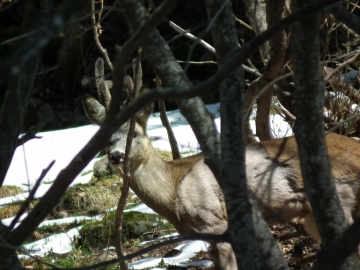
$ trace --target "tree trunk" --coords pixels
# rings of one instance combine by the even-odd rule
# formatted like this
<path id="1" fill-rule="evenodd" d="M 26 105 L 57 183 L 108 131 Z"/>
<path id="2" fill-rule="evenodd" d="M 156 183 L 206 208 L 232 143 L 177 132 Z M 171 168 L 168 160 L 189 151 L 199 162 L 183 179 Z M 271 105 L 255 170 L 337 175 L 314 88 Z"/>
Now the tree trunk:
<path id="1" fill-rule="evenodd" d="M 319 35 L 320 23 L 320 15 L 311 15 L 294 24 L 293 29 L 292 50 L 293 56 L 295 91 L 295 111 L 296 121 L 294 130 L 298 146 L 302 173 L 307 195 L 313 211 L 322 242 L 322 248 L 327 248 L 339 238 L 348 225 L 337 194 L 335 188 L 330 169 L 331 166 L 327 154 L 323 122 L 323 117 L 324 95 L 325 88 L 320 67 L 320 39 Z M 342 269 L 358 269 L 359 265 L 358 260 L 354 254 L 345 263 Z M 293 12 L 312 2 L 311 0 L 302 1 L 298 0 L 294 0 L 291 7 Z"/>
<path id="2" fill-rule="evenodd" d="M 228 216 L 228 234 L 237 259 L 238 269 L 278 269 L 287 265 L 281 252 L 268 227 L 257 208 L 250 202 L 246 179 L 245 156 L 245 149 L 244 118 L 243 114 L 244 108 L 244 99 L 245 86 L 243 70 L 240 66 L 239 68 L 227 77 L 220 86 L 221 130 L 221 152 L 222 156 L 221 161 L 221 187 L 224 192 Z M 226 64 L 226 57 L 228 52 L 238 47 L 238 41 L 232 16 L 232 10 L 230 5 L 226 5 L 213 24 L 211 29 L 212 33 L 213 43 L 216 49 L 217 59 L 220 67 Z M 209 19 L 211 21 L 223 5 L 223 0 L 207 0 L 206 2 Z M 244 206 L 239 209 L 239 205 Z"/>

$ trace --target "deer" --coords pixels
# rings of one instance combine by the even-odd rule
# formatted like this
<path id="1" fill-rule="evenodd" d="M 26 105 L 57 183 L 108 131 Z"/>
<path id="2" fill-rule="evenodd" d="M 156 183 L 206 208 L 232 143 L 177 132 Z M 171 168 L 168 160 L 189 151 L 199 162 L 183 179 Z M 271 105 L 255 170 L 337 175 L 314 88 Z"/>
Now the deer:
<path id="1" fill-rule="evenodd" d="M 225 232 L 228 226 L 225 200 L 222 191 L 209 167 L 205 164 L 203 155 L 199 154 L 171 161 L 164 161 L 152 145 L 146 133 L 146 123 L 153 110 L 153 105 L 150 105 L 136 114 L 135 133 L 130 153 L 131 188 L 141 201 L 170 222 L 180 234 L 195 232 L 221 234 Z M 246 147 L 246 165 L 247 183 L 249 191 L 255 198 L 263 217 L 269 226 L 294 221 L 302 225 L 313 238 L 320 240 L 319 235 L 309 201 L 306 195 L 300 165 L 295 137 L 287 137 L 254 143 Z M 336 188 L 346 219 L 350 225 L 353 221 L 353 215 L 357 214 L 357 203 L 359 198 L 360 166 L 360 143 L 346 136 L 331 133 L 326 136 L 328 152 L 332 167 L 332 173 Z M 123 166 L 126 141 L 130 123 L 125 123 L 113 134 L 106 149 L 109 163 L 111 167 L 117 170 Z M 100 125 L 105 118 L 108 104 L 111 98 L 107 87 L 98 87 L 99 102 L 93 97 L 89 95 L 84 96 L 83 103 L 86 114 L 93 123 Z M 233 270 L 237 268 L 236 258 L 229 243 L 211 243 L 217 269 Z M 124 82 L 125 88 L 131 89 L 131 78 L 125 77 Z M 110 85 L 102 82 L 104 86 Z"/>

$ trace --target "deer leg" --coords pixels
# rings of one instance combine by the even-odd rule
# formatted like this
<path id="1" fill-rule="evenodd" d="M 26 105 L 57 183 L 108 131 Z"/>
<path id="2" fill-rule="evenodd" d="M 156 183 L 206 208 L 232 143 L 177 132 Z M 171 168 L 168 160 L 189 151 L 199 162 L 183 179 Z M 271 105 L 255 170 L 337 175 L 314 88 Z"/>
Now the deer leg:
<path id="1" fill-rule="evenodd" d="M 356 204 L 356 197 L 353 190 L 349 185 L 345 184 L 340 184 L 336 183 L 336 189 L 338 196 L 347 224 L 350 225 L 353 223 L 353 219 L 352 215 L 354 210 L 358 211 Z M 310 209 L 309 214 L 302 219 L 302 223 L 304 227 L 310 235 L 316 240 L 321 241 L 320 236 L 311 208 L 309 204 L 306 206 Z M 360 250 L 358 247 L 358 256 L 360 259 Z"/>
<path id="2" fill-rule="evenodd" d="M 310 212 L 303 218 L 302 218 L 301 222 L 303 226 L 309 235 L 315 239 L 315 240 L 320 241 L 320 236 L 315 220 L 312 212 Z"/>
<path id="3" fill-rule="evenodd" d="M 231 244 L 227 243 L 219 243 L 215 244 L 212 244 L 213 254 L 215 265 L 215 269 L 218 270 L 232 270 L 237 269 L 237 264 L 236 260 L 235 255 L 232 249 Z"/>

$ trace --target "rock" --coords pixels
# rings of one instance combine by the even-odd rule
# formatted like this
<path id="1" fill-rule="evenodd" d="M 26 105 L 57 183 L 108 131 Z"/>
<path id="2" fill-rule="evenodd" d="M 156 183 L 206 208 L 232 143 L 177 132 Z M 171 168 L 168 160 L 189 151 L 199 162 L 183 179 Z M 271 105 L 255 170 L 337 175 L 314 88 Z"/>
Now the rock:
<path id="1" fill-rule="evenodd" d="M 69 216 L 69 214 L 65 211 L 60 211 L 59 214 L 59 218 L 65 218 Z"/>
<path id="2" fill-rule="evenodd" d="M 106 176 L 108 176 L 114 174 L 114 172 L 109 165 L 107 156 L 104 156 L 99 160 L 95 162 L 93 169 L 94 176 L 100 178 Z"/>
<path id="3" fill-rule="evenodd" d="M 118 258 L 117 257 L 116 252 L 112 251 L 107 251 L 103 253 L 96 257 L 95 262 L 93 263 L 97 263 L 110 260 Z"/>

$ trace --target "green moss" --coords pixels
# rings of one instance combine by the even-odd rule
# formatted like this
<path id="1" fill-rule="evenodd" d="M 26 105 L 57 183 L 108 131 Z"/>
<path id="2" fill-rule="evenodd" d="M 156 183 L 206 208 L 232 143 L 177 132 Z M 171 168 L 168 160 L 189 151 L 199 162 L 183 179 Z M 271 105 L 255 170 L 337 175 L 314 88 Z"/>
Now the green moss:
<path id="1" fill-rule="evenodd" d="M 134 239 L 144 240 L 145 239 L 161 235 L 162 230 L 168 230 L 172 227 L 165 219 L 155 214 L 147 214 L 139 212 L 125 212 L 123 219 L 123 241 Z M 104 216 L 102 221 L 89 222 L 82 227 L 80 231 L 80 235 L 84 246 L 90 249 L 97 248 L 102 249 L 110 245 L 114 245 L 115 243 L 114 229 L 115 211 L 113 211 Z"/>

